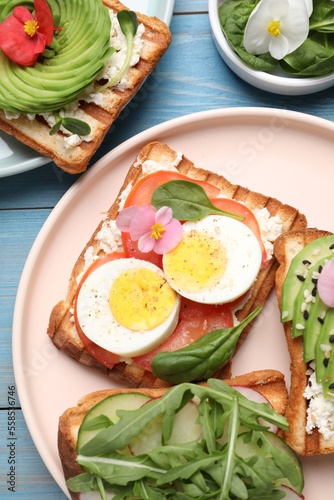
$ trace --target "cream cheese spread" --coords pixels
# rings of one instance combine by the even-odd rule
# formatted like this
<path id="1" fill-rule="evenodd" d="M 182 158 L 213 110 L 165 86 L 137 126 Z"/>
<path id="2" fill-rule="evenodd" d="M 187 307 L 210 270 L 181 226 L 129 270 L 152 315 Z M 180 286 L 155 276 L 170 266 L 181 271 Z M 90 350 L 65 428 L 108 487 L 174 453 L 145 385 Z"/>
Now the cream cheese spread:
<path id="1" fill-rule="evenodd" d="M 325 440 L 328 440 L 334 436 L 334 398 L 325 398 L 323 392 L 322 384 L 317 383 L 315 372 L 312 372 L 309 378 L 309 382 L 304 392 L 304 396 L 308 402 L 306 431 L 308 434 L 312 433 L 313 429 L 317 428 Z"/>

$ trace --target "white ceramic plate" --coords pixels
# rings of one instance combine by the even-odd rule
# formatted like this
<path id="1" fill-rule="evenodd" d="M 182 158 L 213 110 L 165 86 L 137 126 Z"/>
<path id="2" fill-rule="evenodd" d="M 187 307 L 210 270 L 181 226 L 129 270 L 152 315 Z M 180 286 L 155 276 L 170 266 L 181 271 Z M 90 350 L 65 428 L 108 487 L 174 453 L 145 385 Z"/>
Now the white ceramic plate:
<path id="1" fill-rule="evenodd" d="M 202 112 L 175 119 L 152 128 L 130 139 L 103 157 L 70 188 L 50 215 L 37 238 L 25 265 L 16 300 L 13 327 L 13 354 L 15 375 L 21 404 L 28 427 L 40 455 L 57 483 L 66 491 L 57 450 L 57 430 L 58 418 L 66 408 L 74 405 L 86 393 L 115 385 L 108 378 L 82 366 L 57 350 L 47 336 L 46 331 L 50 311 L 55 304 L 64 297 L 70 272 L 75 261 L 103 214 L 113 202 L 129 167 L 143 145 L 153 140 L 159 140 L 182 152 L 197 165 L 226 176 L 233 182 L 270 195 L 298 208 L 308 216 L 309 225 L 334 231 L 334 221 L 329 207 L 334 179 L 332 164 L 334 149 L 334 123 L 300 113 L 271 109 L 233 108 Z M 289 377 L 289 360 L 275 299 L 272 295 L 251 333 L 237 355 L 233 365 L 233 373 L 238 374 L 257 369 L 278 368 Z M 303 459 L 306 479 L 305 494 L 307 499 L 330 498 L 334 489 L 334 456 Z"/>
<path id="2" fill-rule="evenodd" d="M 22 144 L 14 138 L 0 130 L 0 177 L 8 176 L 24 172 L 38 167 L 51 162 L 51 159 L 40 155 L 32 149 Z M 123 2 L 130 8 L 134 10 L 151 16 L 155 16 L 162 20 L 169 26 L 172 17 L 173 9 L 175 0 L 128 0 Z"/>
<path id="3" fill-rule="evenodd" d="M 218 9 L 225 0 L 208 0 L 208 6 L 209 16 L 212 32 L 214 42 L 220 55 L 229 68 L 238 76 L 248 83 L 260 89 L 277 94 L 288 95 L 304 95 L 313 93 L 324 90 L 334 85 L 334 73 L 321 77 L 298 78 L 292 76 L 280 69 L 276 70 L 278 74 L 271 74 L 261 71 L 254 70 L 246 65 L 237 54 L 233 51 L 222 32 L 218 16 Z"/>

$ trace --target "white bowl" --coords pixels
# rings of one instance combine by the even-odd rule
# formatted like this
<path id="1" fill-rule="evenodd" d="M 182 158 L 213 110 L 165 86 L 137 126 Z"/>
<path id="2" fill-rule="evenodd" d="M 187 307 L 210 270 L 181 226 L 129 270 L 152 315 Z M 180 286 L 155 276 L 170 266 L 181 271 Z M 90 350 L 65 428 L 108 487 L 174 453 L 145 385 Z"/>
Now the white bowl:
<path id="1" fill-rule="evenodd" d="M 208 0 L 208 5 L 209 17 L 214 41 L 220 55 L 224 61 L 232 71 L 245 81 L 257 88 L 278 94 L 289 95 L 302 95 L 314 93 L 328 88 L 334 85 L 334 73 L 321 77 L 300 78 L 292 76 L 283 72 L 277 75 L 255 70 L 247 66 L 232 49 L 228 43 L 222 31 L 219 20 L 218 13 L 219 6 L 226 0 Z"/>

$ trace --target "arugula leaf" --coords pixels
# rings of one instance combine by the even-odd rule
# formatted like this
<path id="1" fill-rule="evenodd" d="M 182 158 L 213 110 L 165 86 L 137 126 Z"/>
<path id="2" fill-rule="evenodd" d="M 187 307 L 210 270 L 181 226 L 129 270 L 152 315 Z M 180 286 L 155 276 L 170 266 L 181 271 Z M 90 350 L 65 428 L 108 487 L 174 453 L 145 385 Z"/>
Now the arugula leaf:
<path id="1" fill-rule="evenodd" d="M 170 207 L 173 211 L 173 217 L 179 220 L 193 220 L 200 219 L 210 214 L 223 215 L 231 217 L 242 221 L 244 218 L 232 213 L 221 210 L 214 206 L 209 199 L 204 189 L 199 185 L 190 181 L 184 180 L 174 180 L 165 183 L 158 187 L 153 193 L 151 203 L 158 209 L 165 206 Z"/>
<path id="2" fill-rule="evenodd" d="M 69 480 L 67 484 L 71 491 L 100 491 L 101 499 L 108 490 L 114 493 L 116 500 L 128 500 L 138 498 L 153 500 L 167 499 L 171 500 L 218 499 L 280 499 L 283 493 L 276 489 L 287 478 L 287 484 L 295 484 L 298 491 L 302 487 L 301 470 L 294 454 L 277 435 L 273 441 L 266 436 L 272 435 L 257 423 L 259 416 L 285 429 L 287 425 L 286 419 L 277 413 L 267 404 L 260 404 L 251 401 L 219 379 L 209 379 L 208 386 L 186 383 L 170 388 L 162 397 L 148 402 L 137 410 L 123 410 L 118 412 L 120 420 L 108 429 L 104 429 L 82 447 L 77 461 L 87 472 Z M 151 419 L 159 415 L 167 419 L 166 430 L 167 436 L 175 415 L 193 397 L 198 401 L 200 418 L 204 437 L 199 443 L 195 441 L 183 444 L 162 445 L 149 452 L 135 456 L 119 454 L 115 449 L 121 449 L 131 442 L 132 436 L 140 436 Z M 252 428 L 259 428 L 240 435 L 240 430 L 248 422 Z M 223 435 L 228 434 L 228 439 L 219 441 Z"/>

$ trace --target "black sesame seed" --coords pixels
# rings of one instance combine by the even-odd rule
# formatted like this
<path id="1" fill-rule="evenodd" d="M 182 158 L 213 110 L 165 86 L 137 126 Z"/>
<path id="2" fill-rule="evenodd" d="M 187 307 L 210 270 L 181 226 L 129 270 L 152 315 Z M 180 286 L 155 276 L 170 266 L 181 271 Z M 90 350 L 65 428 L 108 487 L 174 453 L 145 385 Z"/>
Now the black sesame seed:
<path id="1" fill-rule="evenodd" d="M 305 309 L 303 313 L 303 317 L 306 321 L 309 317 L 309 312 L 306 310 Z"/>
<path id="2" fill-rule="evenodd" d="M 317 287 L 315 287 L 313 288 L 311 293 L 313 297 L 315 297 L 317 293 Z"/>
<path id="3" fill-rule="evenodd" d="M 317 318 L 319 322 L 323 325 L 324 323 L 324 319 L 320 317 Z"/>
<path id="4" fill-rule="evenodd" d="M 308 260 L 304 260 L 301 262 L 305 265 L 309 265 L 312 263 Z M 333 245 L 334 247 L 334 244 Z"/>
<path id="5" fill-rule="evenodd" d="M 318 272 L 321 273 L 323 268 L 324 267 L 320 265 L 318 269 Z"/>
<path id="6" fill-rule="evenodd" d="M 328 368 L 327 367 L 329 363 L 329 359 L 327 358 L 326 357 L 323 361 L 323 362 L 324 367 Z"/>
<path id="7" fill-rule="evenodd" d="M 311 280 L 313 284 L 317 284 L 318 280 L 317 278 L 312 278 L 312 280 Z"/>
<path id="8" fill-rule="evenodd" d="M 330 250 L 334 249 L 334 243 L 332 245 L 331 244 L 329 248 Z"/>
<path id="9" fill-rule="evenodd" d="M 301 281 L 305 281 L 305 277 L 301 275 L 297 275 L 297 278 Z"/>
<path id="10" fill-rule="evenodd" d="M 334 335 L 330 335 L 329 340 L 330 343 L 334 343 Z"/>
<path id="11" fill-rule="evenodd" d="M 329 389 L 334 389 L 334 383 L 332 383 L 329 385 Z"/>
<path id="12" fill-rule="evenodd" d="M 312 383 L 310 380 L 308 383 L 309 388 L 310 387 L 312 387 Z"/>

